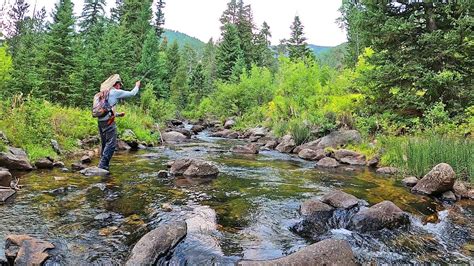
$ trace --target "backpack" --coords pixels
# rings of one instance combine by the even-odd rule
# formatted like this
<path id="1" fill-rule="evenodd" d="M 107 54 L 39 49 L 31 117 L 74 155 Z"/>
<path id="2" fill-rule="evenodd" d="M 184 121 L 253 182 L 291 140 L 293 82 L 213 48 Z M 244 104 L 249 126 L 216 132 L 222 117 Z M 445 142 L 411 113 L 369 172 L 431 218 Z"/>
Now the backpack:
<path id="1" fill-rule="evenodd" d="M 106 116 L 108 113 L 112 111 L 112 108 L 108 102 L 108 98 L 110 90 L 105 90 L 107 91 L 102 91 L 96 94 L 93 99 L 92 116 L 95 117 L 100 118 Z"/>

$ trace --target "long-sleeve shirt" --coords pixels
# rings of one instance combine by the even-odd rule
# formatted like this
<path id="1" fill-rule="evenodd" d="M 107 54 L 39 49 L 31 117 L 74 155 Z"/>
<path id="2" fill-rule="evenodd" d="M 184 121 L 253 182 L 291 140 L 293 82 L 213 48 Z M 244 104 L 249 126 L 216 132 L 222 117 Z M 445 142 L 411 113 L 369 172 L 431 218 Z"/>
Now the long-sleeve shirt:
<path id="1" fill-rule="evenodd" d="M 117 104 L 119 99 L 128 98 L 134 96 L 138 93 L 139 89 L 137 86 L 132 90 L 130 91 L 121 90 L 113 88 L 110 90 L 108 98 L 108 102 L 110 106 L 114 109 L 116 104 Z M 100 121 L 106 121 L 111 117 L 110 113 L 105 116 L 98 119 Z"/>

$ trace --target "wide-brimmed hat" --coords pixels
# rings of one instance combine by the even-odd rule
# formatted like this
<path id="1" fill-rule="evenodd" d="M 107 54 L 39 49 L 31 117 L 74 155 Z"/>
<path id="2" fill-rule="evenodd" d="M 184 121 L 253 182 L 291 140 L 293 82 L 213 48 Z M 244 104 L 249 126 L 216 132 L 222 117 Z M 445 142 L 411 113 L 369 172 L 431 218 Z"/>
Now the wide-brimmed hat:
<path id="1" fill-rule="evenodd" d="M 106 80 L 102 83 L 100 87 L 100 91 L 108 90 L 109 89 L 113 86 L 118 82 L 122 84 L 121 78 L 120 78 L 119 74 L 113 74 Z"/>

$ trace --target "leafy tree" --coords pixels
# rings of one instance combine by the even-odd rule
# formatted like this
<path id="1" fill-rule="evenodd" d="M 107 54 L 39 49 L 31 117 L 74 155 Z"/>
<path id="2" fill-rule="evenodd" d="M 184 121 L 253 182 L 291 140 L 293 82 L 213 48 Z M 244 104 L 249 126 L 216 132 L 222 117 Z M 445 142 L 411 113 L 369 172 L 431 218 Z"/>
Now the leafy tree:
<path id="1" fill-rule="evenodd" d="M 74 53 L 73 49 L 74 31 L 75 19 L 73 15 L 73 5 L 71 0 L 61 0 L 55 6 L 53 13 L 53 21 L 50 32 L 47 37 L 45 49 L 45 63 L 43 73 L 43 83 L 41 87 L 41 91 L 50 101 L 67 104 L 71 101 L 71 93 L 75 93 L 72 89 L 70 77 L 74 66 Z"/>
<path id="2" fill-rule="evenodd" d="M 301 22 L 299 16 L 295 16 L 294 21 L 291 27 L 291 36 L 287 43 L 288 47 L 289 57 L 294 60 L 299 59 L 312 58 L 313 54 L 306 41 L 307 40 L 304 36 L 304 27 Z"/>
<path id="3" fill-rule="evenodd" d="M 243 58 L 243 53 L 240 47 L 240 41 L 237 30 L 236 26 L 232 24 L 228 24 L 224 26 L 224 30 L 222 33 L 222 40 L 218 47 L 217 52 L 216 58 L 217 68 L 217 74 L 218 78 L 228 81 L 230 80 L 234 70 L 234 66 L 235 66 L 239 58 Z"/>

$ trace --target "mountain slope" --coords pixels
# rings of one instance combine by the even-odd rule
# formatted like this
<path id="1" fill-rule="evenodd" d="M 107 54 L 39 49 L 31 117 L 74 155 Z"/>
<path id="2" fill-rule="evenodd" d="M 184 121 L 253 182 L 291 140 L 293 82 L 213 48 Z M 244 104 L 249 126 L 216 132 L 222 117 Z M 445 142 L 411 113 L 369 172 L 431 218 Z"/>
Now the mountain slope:
<path id="1" fill-rule="evenodd" d="M 168 44 L 172 43 L 176 40 L 181 48 L 183 46 L 187 43 L 193 48 L 197 51 L 202 51 L 205 45 L 205 43 L 198 39 L 181 32 L 168 29 L 165 29 L 165 31 L 164 35 L 168 40 Z"/>
<path id="2" fill-rule="evenodd" d="M 334 47 L 329 46 L 320 46 L 312 44 L 308 44 L 309 48 L 313 51 L 315 55 L 318 55 L 329 50 L 330 49 Z"/>

